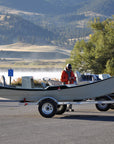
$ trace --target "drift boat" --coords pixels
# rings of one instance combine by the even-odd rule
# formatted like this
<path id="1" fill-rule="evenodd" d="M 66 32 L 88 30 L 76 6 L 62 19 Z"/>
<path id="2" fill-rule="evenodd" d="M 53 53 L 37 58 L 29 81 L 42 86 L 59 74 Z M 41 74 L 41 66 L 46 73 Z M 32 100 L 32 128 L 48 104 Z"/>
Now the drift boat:
<path id="1" fill-rule="evenodd" d="M 44 116 L 43 110 L 45 111 L 48 106 L 49 105 L 43 105 L 42 102 L 45 103 L 43 104 L 48 103 L 49 104 L 55 102 L 56 104 L 59 102 L 65 102 L 69 101 L 69 102 L 85 100 L 90 99 L 95 99 L 109 94 L 114 93 L 114 77 L 110 77 L 110 78 L 103 80 L 87 84 L 83 85 L 64 85 L 48 86 L 44 88 L 40 88 L 28 87 L 30 88 L 24 87 L 14 87 L 7 85 L 1 84 L 0 87 L 0 97 L 5 98 L 12 100 L 14 100 L 20 102 L 24 101 L 29 102 L 37 102 L 38 104 L 40 103 L 39 111 L 41 111 L 40 113 Z M 46 117 L 51 117 L 53 114 L 50 115 L 50 113 L 45 116 Z M 52 105 L 52 109 L 54 109 Z M 30 82 L 32 82 L 31 79 Z M 46 100 L 50 100 L 48 101 Z M 51 102 L 50 101 L 51 100 Z"/>
<path id="2" fill-rule="evenodd" d="M 14 87 L 7 85 L 5 86 L 1 85 L 0 88 L 0 97 L 9 99 L 14 100 L 20 101 L 24 100 L 25 97 L 26 99 L 26 101 L 34 102 L 38 101 L 43 97 L 52 97 L 56 99 L 58 101 L 67 101 L 80 100 L 92 98 L 98 97 L 110 94 L 110 93 L 114 93 L 114 77 L 112 77 L 101 81 L 95 82 L 89 84 L 81 85 L 64 85 L 52 86 L 48 86 L 45 88 L 37 88 L 31 87 L 33 88 Z"/>

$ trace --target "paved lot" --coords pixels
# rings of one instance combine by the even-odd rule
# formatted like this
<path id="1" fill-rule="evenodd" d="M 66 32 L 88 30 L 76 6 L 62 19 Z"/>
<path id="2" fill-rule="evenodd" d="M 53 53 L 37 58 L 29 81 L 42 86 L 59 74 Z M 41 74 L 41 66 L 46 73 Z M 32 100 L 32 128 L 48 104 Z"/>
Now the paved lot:
<path id="1" fill-rule="evenodd" d="M 100 112 L 96 109 L 94 105 L 80 105 L 74 106 L 75 112 L 66 112 L 62 115 L 56 116 L 52 118 L 48 119 L 41 117 L 37 110 L 37 106 L 19 106 L 18 103 L 0 102 L 0 144 L 105 144 L 114 144 L 114 110 L 110 110 L 106 112 Z"/>

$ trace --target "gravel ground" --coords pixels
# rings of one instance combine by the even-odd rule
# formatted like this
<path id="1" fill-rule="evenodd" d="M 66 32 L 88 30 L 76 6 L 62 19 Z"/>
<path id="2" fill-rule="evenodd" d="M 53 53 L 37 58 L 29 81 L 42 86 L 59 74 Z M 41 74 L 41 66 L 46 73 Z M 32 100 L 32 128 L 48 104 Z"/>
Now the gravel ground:
<path id="1" fill-rule="evenodd" d="M 48 118 L 48 119 L 42 117 L 39 113 L 36 105 L 28 106 L 21 106 L 17 104 L 19 103 L 13 102 L 5 102 L 1 101 L 0 104 L 0 144 L 105 144 L 103 143 L 109 144 L 113 144 L 114 142 L 114 110 L 110 110 L 106 112 L 100 112 L 96 109 L 94 105 L 81 105 L 73 106 L 73 107 L 75 111 L 73 112 L 66 112 L 62 115 L 57 115 L 52 118 Z"/>

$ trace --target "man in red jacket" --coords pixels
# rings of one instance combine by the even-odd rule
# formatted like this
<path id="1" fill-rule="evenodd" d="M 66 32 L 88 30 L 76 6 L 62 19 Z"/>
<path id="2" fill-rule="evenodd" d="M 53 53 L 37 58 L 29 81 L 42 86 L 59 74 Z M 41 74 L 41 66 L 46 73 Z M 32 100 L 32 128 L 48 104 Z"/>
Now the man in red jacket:
<path id="1" fill-rule="evenodd" d="M 66 67 L 66 69 L 62 71 L 61 78 L 61 82 L 63 82 L 65 84 L 74 84 L 76 82 L 76 78 L 72 70 L 72 68 L 71 64 L 67 64 Z"/>
<path id="2" fill-rule="evenodd" d="M 61 82 L 64 84 L 72 84 L 76 83 L 76 78 L 72 70 L 72 68 L 71 64 L 67 64 L 66 67 L 66 69 L 62 71 L 61 78 Z M 72 109 L 72 105 L 71 103 L 68 107 L 67 105 L 67 110 L 65 111 L 74 111 L 74 109 Z"/>

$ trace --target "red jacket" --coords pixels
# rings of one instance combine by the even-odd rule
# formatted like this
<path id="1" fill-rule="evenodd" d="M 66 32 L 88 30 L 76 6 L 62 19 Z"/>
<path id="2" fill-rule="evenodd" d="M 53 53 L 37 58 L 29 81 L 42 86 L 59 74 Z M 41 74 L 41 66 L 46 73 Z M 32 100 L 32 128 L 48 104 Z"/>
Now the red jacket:
<path id="1" fill-rule="evenodd" d="M 72 70 L 70 74 L 71 80 L 69 80 L 69 78 L 68 73 L 64 70 L 63 69 L 61 76 L 61 82 L 63 82 L 65 84 L 73 84 L 76 80 L 76 78 L 73 72 Z"/>

